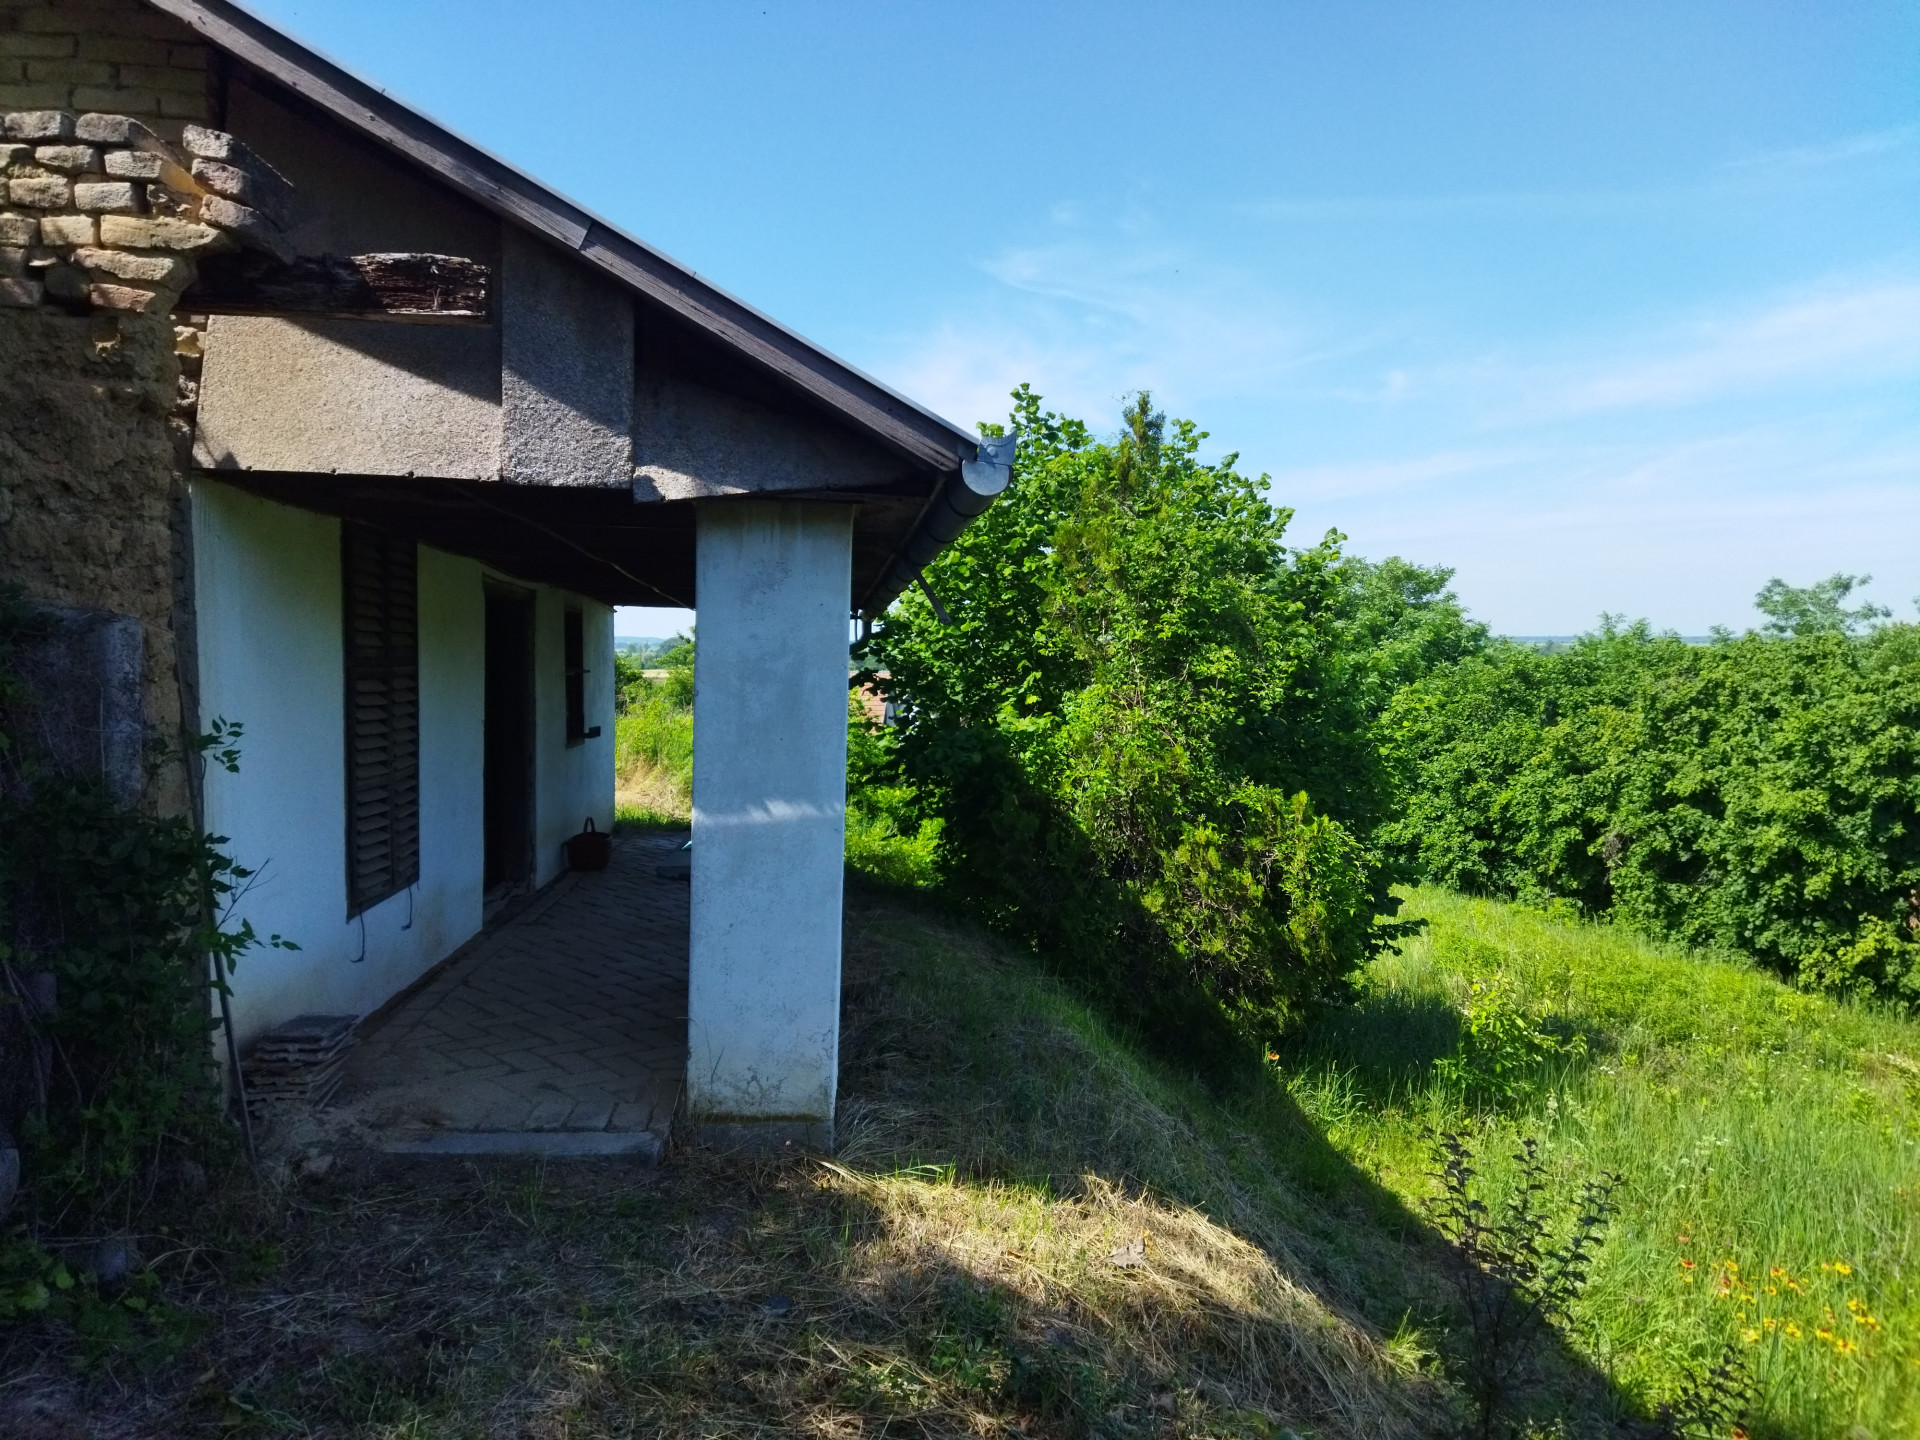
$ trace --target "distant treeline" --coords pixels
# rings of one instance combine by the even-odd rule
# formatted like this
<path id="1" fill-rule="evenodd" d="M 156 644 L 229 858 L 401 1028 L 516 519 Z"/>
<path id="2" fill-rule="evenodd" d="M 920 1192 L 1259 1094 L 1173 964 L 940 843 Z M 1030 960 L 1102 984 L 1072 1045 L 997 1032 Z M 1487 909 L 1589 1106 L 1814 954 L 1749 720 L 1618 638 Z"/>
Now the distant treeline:
<path id="1" fill-rule="evenodd" d="M 1462 612 L 1443 570 L 1346 556 L 1337 531 L 1307 549 L 1283 543 L 1290 512 L 1267 502 L 1264 481 L 1196 458 L 1204 433 L 1134 401 L 1114 441 L 1044 409 L 1025 387 L 1015 397 L 1021 452 L 1010 491 L 926 570 L 954 623 L 912 591 L 877 626 L 862 659 L 895 703 L 899 723 L 882 733 L 856 719 L 849 807 L 862 834 L 896 834 L 948 894 L 1089 981 L 1142 1026 L 1199 1039 L 1223 1024 L 1249 1038 L 1274 1034 L 1316 1001 L 1338 996 L 1357 965 L 1400 933 L 1392 887 L 1413 879 L 1566 905 L 1684 942 L 1737 948 L 1815 985 L 1914 995 L 1920 902 L 1920 630 L 1844 604 L 1855 581 L 1843 575 L 1803 591 L 1775 582 L 1759 597 L 1767 629 L 1696 644 L 1609 619 L 1596 634 L 1551 647 L 1496 639 Z"/>

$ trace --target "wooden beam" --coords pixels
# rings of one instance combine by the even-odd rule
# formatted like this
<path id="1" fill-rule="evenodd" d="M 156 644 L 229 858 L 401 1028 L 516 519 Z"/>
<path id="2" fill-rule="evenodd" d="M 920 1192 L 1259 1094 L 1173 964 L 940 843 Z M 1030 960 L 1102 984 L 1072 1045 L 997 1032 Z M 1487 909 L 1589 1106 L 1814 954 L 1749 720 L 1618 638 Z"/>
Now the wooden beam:
<path id="1" fill-rule="evenodd" d="M 178 308 L 198 313 L 283 316 L 314 315 L 448 322 L 483 322 L 488 318 L 492 277 L 489 267 L 467 258 L 434 254 L 386 253 L 355 256 L 301 256 L 286 262 L 254 251 L 206 258 L 201 264 L 198 279 L 183 295 Z"/>

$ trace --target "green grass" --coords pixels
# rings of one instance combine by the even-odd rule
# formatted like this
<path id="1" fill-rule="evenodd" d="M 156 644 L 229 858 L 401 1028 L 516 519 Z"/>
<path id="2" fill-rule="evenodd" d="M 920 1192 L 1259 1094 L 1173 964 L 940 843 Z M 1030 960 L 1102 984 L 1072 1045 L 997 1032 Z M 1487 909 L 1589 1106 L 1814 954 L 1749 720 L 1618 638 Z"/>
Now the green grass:
<path id="1" fill-rule="evenodd" d="M 616 824 L 623 828 L 683 827 L 689 819 L 693 747 L 693 722 L 691 706 L 679 703 L 667 685 L 641 681 L 627 692 L 627 708 L 617 717 L 615 729 Z"/>
<path id="2" fill-rule="evenodd" d="M 254 1232 L 217 1245 L 142 1239 L 192 1336 L 183 1355 L 150 1370 L 109 1361 L 91 1419 L 129 1433 L 410 1437 L 826 1434 L 1375 1438 L 1451 1434 L 1460 1415 L 1443 1376 L 1460 1343 L 1445 1247 L 1426 1218 L 1434 1130 L 1469 1130 L 1493 1173 L 1523 1135 L 1543 1139 L 1559 1197 L 1602 1168 L 1620 1171 L 1619 1209 L 1570 1331 L 1548 1350 L 1534 1416 L 1567 1436 L 1617 1436 L 1613 1423 L 1671 1397 L 1683 1371 L 1733 1345 L 1758 1377 L 1754 1440 L 1918 1437 L 1915 1272 L 1920 1184 L 1920 1026 L 1792 991 L 1746 965 L 1652 946 L 1619 931 L 1427 890 L 1409 898 L 1430 932 L 1367 970 L 1356 1003 L 1325 1015 L 1240 1082 L 1204 1083 L 1105 1021 L 1038 963 L 910 889 L 854 881 L 848 897 L 838 1156 L 749 1160 L 681 1147 L 657 1173 L 599 1163 L 406 1163 L 345 1152 L 324 1176 L 252 1199 Z M 1541 1064 L 1498 1113 L 1436 1077 L 1458 1045 L 1470 983 L 1503 974 L 1534 1031 L 1587 1041 Z M 0 1434 L 21 1405 L 64 1394 L 77 1339 L 42 1328 L 0 1335 Z M 1144 1236 L 1144 1265 L 1121 1268 L 1111 1257 Z"/>
<path id="3" fill-rule="evenodd" d="M 1429 921 L 1429 933 L 1366 972 L 1362 1001 L 1285 1054 L 1279 1070 L 1289 1094 L 1335 1148 L 1390 1193 L 1411 1199 L 1429 1192 L 1433 1130 L 1472 1128 L 1485 1155 L 1504 1158 L 1524 1135 L 1541 1136 L 1566 1187 L 1603 1169 L 1620 1174 L 1619 1211 L 1576 1319 L 1575 1346 L 1628 1395 L 1648 1401 L 1669 1392 L 1681 1367 L 1733 1348 L 1754 1373 L 1759 1399 L 1748 1430 L 1755 1435 L 1920 1435 L 1920 1025 L 1890 1014 L 1800 993 L 1740 960 L 1687 954 L 1610 928 L 1429 889 L 1413 892 L 1405 914 Z M 1471 981 L 1504 975 L 1540 1030 L 1586 1037 L 1587 1054 L 1544 1063 L 1527 1091 L 1493 1114 L 1436 1078 L 1434 1061 L 1453 1050 Z"/>

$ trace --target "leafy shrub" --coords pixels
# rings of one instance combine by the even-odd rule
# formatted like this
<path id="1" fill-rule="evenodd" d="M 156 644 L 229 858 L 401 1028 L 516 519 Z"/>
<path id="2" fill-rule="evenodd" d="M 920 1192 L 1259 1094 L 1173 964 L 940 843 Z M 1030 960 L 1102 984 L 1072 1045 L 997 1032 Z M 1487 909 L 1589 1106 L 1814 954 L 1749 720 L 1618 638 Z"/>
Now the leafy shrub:
<path id="1" fill-rule="evenodd" d="M 1282 543 L 1290 513 L 1266 503 L 1263 482 L 1196 458 L 1204 434 L 1187 421 L 1167 422 L 1138 396 L 1116 441 L 1098 444 L 1084 425 L 1046 412 L 1024 386 L 1014 397 L 1022 446 L 1011 490 L 928 569 L 956 622 L 946 627 L 921 595 L 909 593 L 881 622 L 866 652 L 902 721 L 865 763 L 867 784 L 908 788 L 922 817 L 938 820 L 936 864 L 947 885 L 979 912 L 1092 980 L 1141 1022 L 1172 1033 L 1208 1017 L 1258 1039 L 1340 989 L 1354 967 L 1393 935 L 1391 878 L 1368 843 L 1393 798 L 1370 726 L 1405 671 L 1482 643 L 1444 592 L 1446 573 L 1346 561 L 1337 534 L 1302 552 Z"/>
<path id="2" fill-rule="evenodd" d="M 1811 984 L 1920 998 L 1920 823 L 1920 654 L 1899 625 L 1854 638 L 1834 623 L 1805 634 L 1724 636 L 1706 647 L 1611 624 L 1557 655 L 1515 645 L 1497 646 L 1411 683 L 1388 706 L 1380 727 L 1388 760 L 1404 789 L 1405 813 L 1381 833 L 1386 844 L 1430 879 L 1471 893 L 1568 900 L 1663 939 L 1743 951 Z M 1825 611 L 1773 597 L 1784 612 Z"/>
<path id="3" fill-rule="evenodd" d="M 846 861 L 856 869 L 888 883 L 915 888 L 932 887 L 939 879 L 940 818 L 921 815 L 913 787 L 887 781 L 892 769 L 893 751 L 888 731 L 868 717 L 857 690 L 849 695 L 848 778 L 845 843 Z"/>
<path id="4" fill-rule="evenodd" d="M 1436 1073 L 1471 1097 L 1500 1106 L 1521 1098 L 1550 1060 L 1585 1051 L 1584 1036 L 1564 1040 L 1542 1027 L 1539 1019 L 1520 1004 L 1512 981 L 1502 973 L 1470 982 L 1470 997 L 1462 1011 L 1462 1034 L 1455 1053 L 1436 1062 Z"/>
<path id="5" fill-rule="evenodd" d="M 256 942 L 297 949 L 276 934 L 261 942 L 249 925 L 223 926 L 230 900 L 252 877 L 188 819 L 121 805 L 98 777 L 52 770 L 31 740 L 31 699 L 9 675 L 12 651 L 40 622 L 17 596 L 0 595 L 0 967 L 6 1004 L 16 1004 L 28 974 L 50 975 L 56 1002 L 17 1013 L 28 1046 L 53 1056 L 22 1125 L 25 1222 L 0 1240 L 0 1315 L 58 1309 L 106 1339 L 147 1308 L 148 1296 L 137 1275 L 102 1309 L 92 1280 L 42 1248 L 59 1237 L 133 1231 L 158 1202 L 192 1203 L 209 1167 L 235 1162 L 234 1133 L 224 1116 L 211 1039 L 216 966 L 226 974 Z M 218 722 L 197 744 L 201 757 L 237 769 L 239 726 Z"/>
<path id="6" fill-rule="evenodd" d="M 1440 1195 L 1429 1201 L 1428 1210 L 1452 1243 L 1455 1285 L 1465 1325 L 1459 1369 L 1472 1414 L 1466 1433 L 1483 1438 L 1516 1430 L 1516 1410 L 1539 1376 L 1541 1351 L 1585 1287 L 1594 1258 L 1612 1214 L 1617 1177 L 1606 1173 L 1586 1183 L 1571 1216 L 1557 1225 L 1547 1209 L 1546 1167 L 1536 1140 L 1526 1137 L 1513 1160 L 1519 1174 L 1498 1209 L 1480 1198 L 1475 1154 L 1465 1138 L 1446 1133 L 1438 1141 Z"/>

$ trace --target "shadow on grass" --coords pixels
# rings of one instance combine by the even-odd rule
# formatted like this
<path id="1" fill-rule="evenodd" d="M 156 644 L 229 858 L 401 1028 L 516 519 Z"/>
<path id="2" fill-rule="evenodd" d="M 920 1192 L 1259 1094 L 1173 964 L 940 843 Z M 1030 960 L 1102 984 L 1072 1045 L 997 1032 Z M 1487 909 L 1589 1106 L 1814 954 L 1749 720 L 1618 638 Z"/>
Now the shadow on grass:
<path id="1" fill-rule="evenodd" d="M 361 1155 L 264 1200 L 246 1245 L 273 1258 L 249 1279 L 204 1256 L 201 1285 L 176 1290 L 199 1329 L 175 1362 L 146 1375 L 112 1361 L 82 1382 L 49 1368 L 42 1378 L 102 1432 L 161 1435 L 517 1435 L 585 1440 L 634 1434 L 854 1433 L 1087 1435 L 1408 1436 L 1446 1432 L 1447 1403 L 1405 1332 L 1442 1333 L 1450 1319 L 1445 1247 L 1428 1223 L 1351 1163 L 1267 1074 L 1235 1062 L 1204 1083 L 1133 1046 L 1006 945 L 908 895 L 850 884 L 842 1040 L 842 1161 L 732 1159 L 687 1149 L 658 1171 L 626 1162 L 402 1161 Z M 1590 1432 L 1623 1406 L 1575 1354 L 1555 1351 L 1546 1410 Z M 39 1353 L 57 1368 L 58 1336 Z M 1138 1240 L 1140 1263 L 1115 1263 Z"/>
<path id="2" fill-rule="evenodd" d="M 1390 991 L 1365 994 L 1349 1006 L 1331 1007 L 1315 1017 L 1302 1036 L 1286 1045 L 1287 1053 L 1331 1066 L 1350 1080 L 1357 1092 L 1376 1105 L 1393 1104 L 1423 1084 L 1432 1074 L 1436 1062 L 1457 1052 L 1462 1030 L 1460 1012 L 1437 994 Z"/>
<path id="3" fill-rule="evenodd" d="M 1428 1219 L 1349 1160 L 1253 1056 L 1217 1057 L 1200 1078 L 1180 1062 L 1193 1041 L 1147 1048 L 1116 1025 L 1094 1020 L 1064 986 L 1039 980 L 1032 967 L 928 897 L 862 881 L 850 887 L 849 1000 L 843 1045 L 843 1092 L 911 1115 L 869 1153 L 894 1163 L 950 1163 L 982 1180 L 1045 1185 L 1070 1194 L 1085 1174 L 1198 1211 L 1263 1248 L 1286 1279 L 1310 1292 L 1334 1317 L 1381 1343 L 1412 1330 L 1455 1359 L 1461 1342 L 1450 1247 Z M 1364 1103 L 1402 1101 L 1459 1041 L 1459 1018 L 1440 996 L 1385 992 L 1320 1016 L 1295 1053 L 1345 1073 Z M 1636 1410 L 1623 1393 L 1555 1335 L 1544 1346 L 1532 1418 L 1561 1421 L 1571 1434 L 1605 1434 Z M 932 953 L 915 962 L 905 952 L 915 941 Z"/>

